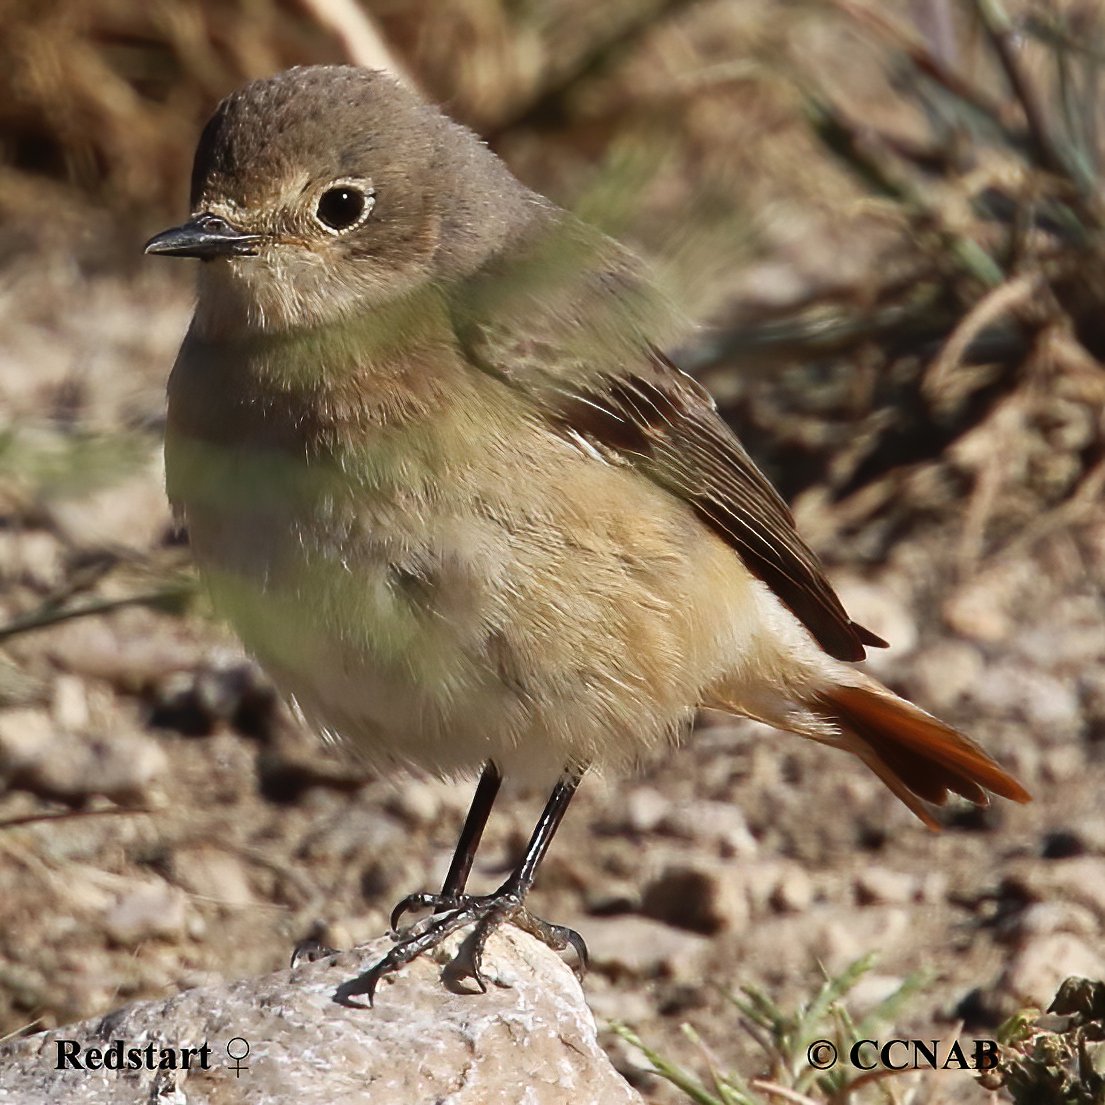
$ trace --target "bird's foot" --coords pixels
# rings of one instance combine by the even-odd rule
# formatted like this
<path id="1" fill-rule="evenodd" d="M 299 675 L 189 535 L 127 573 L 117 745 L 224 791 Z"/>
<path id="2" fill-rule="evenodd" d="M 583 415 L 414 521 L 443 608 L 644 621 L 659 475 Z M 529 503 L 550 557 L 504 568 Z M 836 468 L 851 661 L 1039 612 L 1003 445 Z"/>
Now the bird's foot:
<path id="1" fill-rule="evenodd" d="M 391 917 L 392 930 L 396 930 L 396 945 L 367 972 L 340 987 L 338 995 L 340 1001 L 355 996 L 367 996 L 370 1006 L 379 981 L 385 976 L 395 972 L 424 953 L 438 947 L 456 930 L 473 925 L 473 930 L 461 950 L 466 957 L 467 972 L 483 993 L 487 991 L 487 985 L 482 972 L 483 953 L 489 936 L 504 923 L 510 923 L 530 934 L 558 952 L 571 948 L 576 954 L 579 974 L 587 970 L 588 954 L 583 938 L 570 928 L 546 922 L 532 915 L 524 906 L 523 893 L 508 884 L 492 894 L 448 896 L 423 893 L 409 895 L 396 906 Z M 396 928 L 401 917 L 412 910 L 432 908 L 435 912 L 399 933 Z"/>
<path id="2" fill-rule="evenodd" d="M 329 946 L 316 937 L 309 937 L 298 942 L 294 948 L 290 960 L 289 968 L 294 969 L 304 964 L 317 962 L 340 954 L 339 950 Z"/>

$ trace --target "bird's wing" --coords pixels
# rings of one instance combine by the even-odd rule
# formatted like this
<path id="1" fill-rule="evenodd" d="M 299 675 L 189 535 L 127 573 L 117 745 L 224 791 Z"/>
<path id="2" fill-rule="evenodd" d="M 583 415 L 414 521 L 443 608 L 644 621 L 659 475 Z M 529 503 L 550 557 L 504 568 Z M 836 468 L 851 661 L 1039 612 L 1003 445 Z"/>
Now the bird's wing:
<path id="1" fill-rule="evenodd" d="M 625 461 L 692 506 L 699 518 L 738 552 L 750 571 L 768 585 L 830 655 L 843 660 L 863 660 L 865 645 L 886 645 L 881 639 L 851 620 L 833 590 L 818 559 L 798 535 L 791 512 L 717 412 L 712 397 L 643 336 L 637 315 L 648 306 L 641 297 L 649 289 L 618 256 L 613 265 L 593 268 L 566 299 L 546 286 L 515 297 L 513 287 L 493 293 L 496 311 L 466 310 L 456 326 L 461 346 L 472 363 L 528 394 L 551 423 L 610 457 Z M 618 304 L 613 310 L 603 310 L 603 302 Z"/>

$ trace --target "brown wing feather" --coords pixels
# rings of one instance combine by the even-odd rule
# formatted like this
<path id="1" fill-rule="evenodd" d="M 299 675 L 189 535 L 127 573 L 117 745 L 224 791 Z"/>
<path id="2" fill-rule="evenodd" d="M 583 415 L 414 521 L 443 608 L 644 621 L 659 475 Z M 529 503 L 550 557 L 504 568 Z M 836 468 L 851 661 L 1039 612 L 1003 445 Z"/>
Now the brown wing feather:
<path id="1" fill-rule="evenodd" d="M 884 646 L 882 639 L 850 620 L 826 578 L 818 558 L 799 537 L 791 512 L 719 415 L 710 395 L 645 339 L 655 293 L 638 272 L 636 262 L 611 241 L 570 223 L 559 223 L 560 230 L 583 235 L 566 255 L 555 236 L 539 241 L 529 261 L 494 265 L 465 284 L 462 297 L 454 304 L 456 332 L 463 351 L 473 364 L 527 394 L 552 423 L 623 459 L 692 506 L 701 520 L 734 548 L 754 575 L 767 584 L 829 654 L 843 660 L 863 660 L 866 645 Z"/>
<path id="2" fill-rule="evenodd" d="M 751 572 L 769 586 L 829 654 L 842 660 L 863 660 L 866 645 L 885 646 L 885 642 L 850 619 L 825 576 L 819 560 L 798 535 L 792 513 L 718 414 L 708 393 L 653 349 L 639 374 L 603 377 L 601 391 L 592 375 L 587 389 L 559 390 L 554 394 L 551 414 L 563 427 L 627 458 L 651 478 L 689 503 L 707 526 L 733 546 Z"/>

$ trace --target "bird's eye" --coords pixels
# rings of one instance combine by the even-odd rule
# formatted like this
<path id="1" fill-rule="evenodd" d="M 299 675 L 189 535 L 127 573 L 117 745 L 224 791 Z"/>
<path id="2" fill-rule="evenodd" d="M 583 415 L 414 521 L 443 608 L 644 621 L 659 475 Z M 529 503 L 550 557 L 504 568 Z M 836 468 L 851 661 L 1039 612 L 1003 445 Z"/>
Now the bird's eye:
<path id="1" fill-rule="evenodd" d="M 374 197 L 371 191 L 361 186 L 348 183 L 339 183 L 327 189 L 319 198 L 315 212 L 317 220 L 333 232 L 345 232 L 361 224 L 368 216 L 374 204 Z"/>

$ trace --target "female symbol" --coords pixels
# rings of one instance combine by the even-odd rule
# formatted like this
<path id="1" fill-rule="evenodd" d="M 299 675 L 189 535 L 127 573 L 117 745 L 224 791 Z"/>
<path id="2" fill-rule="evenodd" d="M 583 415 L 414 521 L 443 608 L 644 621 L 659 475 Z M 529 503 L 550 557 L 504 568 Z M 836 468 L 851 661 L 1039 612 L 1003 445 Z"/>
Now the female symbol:
<path id="1" fill-rule="evenodd" d="M 235 1037 L 227 1042 L 226 1049 L 229 1056 L 235 1061 L 235 1065 L 232 1069 L 237 1077 L 240 1077 L 243 1069 L 249 1069 L 248 1063 L 243 1066 L 242 1061 L 250 1053 L 250 1045 L 243 1037 Z"/>

